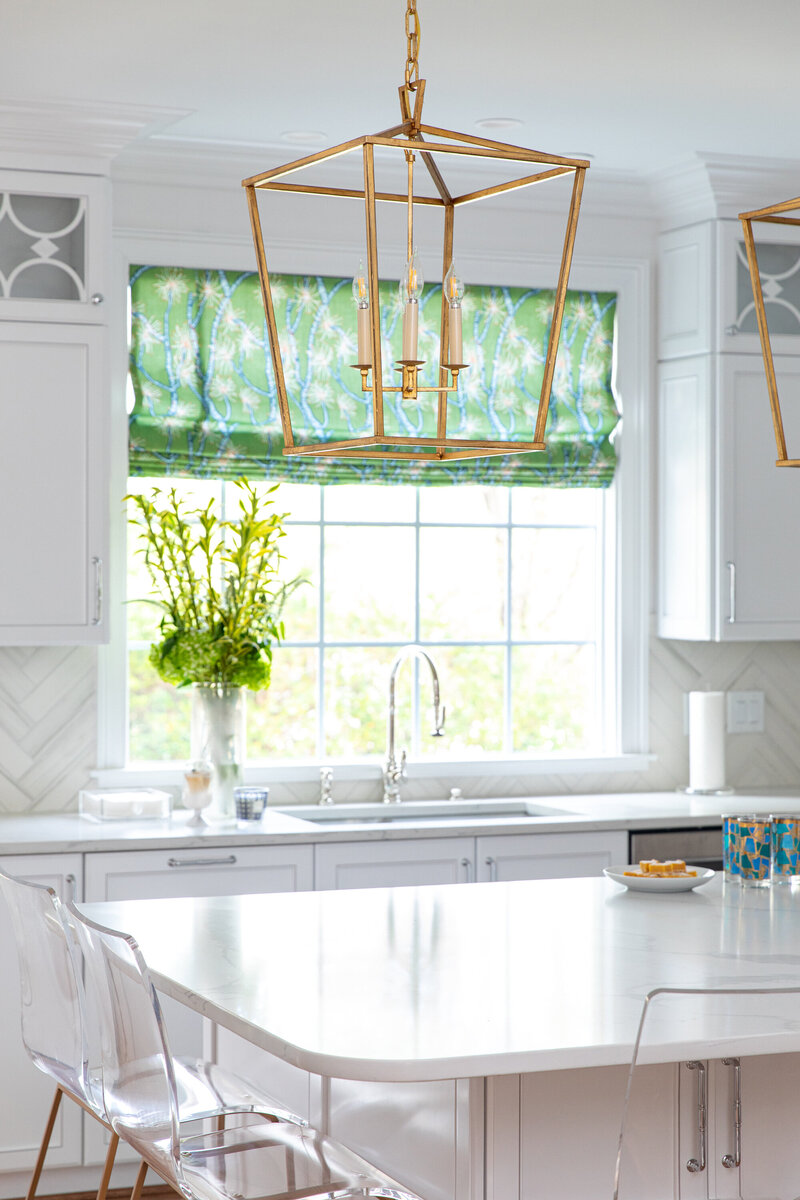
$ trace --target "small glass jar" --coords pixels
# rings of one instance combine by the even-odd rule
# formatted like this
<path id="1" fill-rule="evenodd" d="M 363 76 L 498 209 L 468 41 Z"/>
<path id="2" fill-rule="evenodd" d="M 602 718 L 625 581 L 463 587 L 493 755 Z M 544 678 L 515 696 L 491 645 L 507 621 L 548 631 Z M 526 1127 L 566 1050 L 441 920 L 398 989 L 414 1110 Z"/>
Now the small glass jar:
<path id="1" fill-rule="evenodd" d="M 265 787 L 245 786 L 234 787 L 234 799 L 236 820 L 239 826 L 249 827 L 262 819 L 268 801 L 269 789 Z"/>

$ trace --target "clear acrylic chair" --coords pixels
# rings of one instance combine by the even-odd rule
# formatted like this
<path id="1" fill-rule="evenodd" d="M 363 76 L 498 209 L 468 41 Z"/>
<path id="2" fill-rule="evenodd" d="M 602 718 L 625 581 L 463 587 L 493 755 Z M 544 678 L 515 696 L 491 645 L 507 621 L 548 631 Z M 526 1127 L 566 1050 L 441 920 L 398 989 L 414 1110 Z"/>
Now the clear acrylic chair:
<path id="1" fill-rule="evenodd" d="M 800 1152 L 795 1148 L 800 1124 L 800 986 L 762 988 L 656 988 L 645 997 L 629 1071 L 613 1187 L 613 1200 L 672 1200 L 679 1195 L 682 1200 L 795 1200 L 800 1196 Z"/>
<path id="2" fill-rule="evenodd" d="M 53 888 L 21 880 L 0 871 L 0 890 L 8 906 L 18 954 L 21 997 L 21 1021 L 23 1044 L 33 1063 L 56 1082 L 56 1090 L 25 1200 L 32 1200 L 37 1188 L 62 1099 L 65 1095 L 105 1126 L 111 1136 L 98 1192 L 99 1200 L 105 1197 L 119 1142 L 105 1113 L 101 1082 L 99 1024 L 83 985 L 82 954 L 73 933 L 69 916 Z M 305 1123 L 267 1094 L 213 1064 L 194 1059 L 176 1060 L 175 1074 L 178 1103 L 182 1119 L 187 1120 L 245 1112 L 276 1120 Z"/>
<path id="3" fill-rule="evenodd" d="M 56 1082 L 55 1094 L 27 1193 L 27 1200 L 35 1195 L 62 1099 L 65 1095 L 107 1127 L 112 1133 L 98 1194 L 99 1200 L 105 1197 L 119 1139 L 106 1123 L 99 1078 L 90 1074 L 80 971 L 60 916 L 60 903 L 53 888 L 17 880 L 0 871 L 0 887 L 9 909 L 18 955 L 21 1001 L 21 1032 L 24 1046 L 33 1063 Z"/>
<path id="4" fill-rule="evenodd" d="M 103 1083 L 106 1108 L 113 1127 L 168 1184 L 189 1200 L 346 1200 L 351 1197 L 380 1197 L 392 1200 L 420 1199 L 345 1147 L 312 1128 L 283 1121 L 257 1122 L 246 1116 L 233 1125 L 210 1128 L 207 1121 L 182 1122 L 177 1102 L 175 1072 L 159 1001 L 138 946 L 132 937 L 97 925 L 70 905 L 70 914 L 82 944 L 87 970 L 87 990 L 94 990 L 103 1034 Z M 131 1199 L 138 1200 L 144 1176 L 142 1172 Z"/>

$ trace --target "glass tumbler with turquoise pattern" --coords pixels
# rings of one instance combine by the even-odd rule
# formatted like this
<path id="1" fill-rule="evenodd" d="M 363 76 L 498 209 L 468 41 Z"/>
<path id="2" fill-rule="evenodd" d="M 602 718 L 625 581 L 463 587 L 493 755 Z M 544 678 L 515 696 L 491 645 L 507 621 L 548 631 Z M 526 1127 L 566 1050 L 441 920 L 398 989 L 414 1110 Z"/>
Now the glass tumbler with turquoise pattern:
<path id="1" fill-rule="evenodd" d="M 754 815 L 739 819 L 738 840 L 738 858 L 742 884 L 746 886 L 768 887 L 770 883 L 771 863 L 771 841 L 772 825 L 770 816 Z"/>
<path id="2" fill-rule="evenodd" d="M 755 815 L 727 814 L 722 813 L 723 831 L 723 868 L 726 881 L 741 883 L 742 879 L 741 854 L 742 846 L 742 825 L 755 820 Z"/>
<path id="3" fill-rule="evenodd" d="M 771 879 L 774 884 L 791 883 L 800 877 L 800 814 L 771 814 Z"/>

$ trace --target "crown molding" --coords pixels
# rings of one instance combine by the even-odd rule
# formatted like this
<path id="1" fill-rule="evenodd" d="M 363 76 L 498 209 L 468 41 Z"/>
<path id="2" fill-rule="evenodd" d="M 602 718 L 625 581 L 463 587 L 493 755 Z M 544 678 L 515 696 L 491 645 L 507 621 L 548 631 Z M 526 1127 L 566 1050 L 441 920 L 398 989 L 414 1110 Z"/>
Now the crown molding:
<path id="1" fill-rule="evenodd" d="M 305 156 L 300 148 L 281 143 L 256 144 L 185 139 L 159 134 L 130 145 L 113 164 L 112 173 L 115 181 L 135 185 L 184 186 L 218 188 L 239 188 L 242 179 Z M 587 173 L 582 210 L 599 216 L 626 217 L 651 220 L 655 214 L 649 181 L 641 176 L 591 167 Z M 343 186 L 357 186 L 362 177 L 360 157 L 354 155 L 336 160 L 325 169 L 335 173 L 337 183 Z M 448 165 L 448 176 L 457 179 L 469 171 L 465 163 L 456 161 Z M 472 179 L 481 166 L 475 160 L 471 160 Z M 398 186 L 405 187 L 405 171 L 401 170 Z M 539 194 L 546 199 L 540 206 L 547 212 L 546 196 L 550 194 L 544 190 Z M 506 210 L 514 204 L 511 196 L 504 197 Z M 562 206 L 555 202 L 551 211 L 561 211 Z"/>
<path id="2" fill-rule="evenodd" d="M 735 219 L 740 212 L 764 206 L 800 194 L 800 161 L 768 158 L 758 158 L 698 152 L 692 160 L 667 168 L 651 177 L 654 194 L 658 197 L 658 217 L 662 228 L 669 229 L 713 219 Z"/>
<path id="3" fill-rule="evenodd" d="M 73 101 L 43 101 L 0 98 L 0 153 L 5 167 L 29 170 L 48 170 L 107 174 L 112 160 L 134 141 L 147 137 L 189 115 L 191 110 L 135 105 Z"/>

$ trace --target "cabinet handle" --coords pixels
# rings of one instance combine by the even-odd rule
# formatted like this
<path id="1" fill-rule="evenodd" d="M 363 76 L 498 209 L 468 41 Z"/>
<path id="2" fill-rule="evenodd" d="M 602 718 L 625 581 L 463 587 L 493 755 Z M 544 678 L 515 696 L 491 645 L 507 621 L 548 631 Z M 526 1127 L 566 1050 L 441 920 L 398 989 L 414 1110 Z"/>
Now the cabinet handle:
<path id="1" fill-rule="evenodd" d="M 471 859 L 464 857 L 460 861 L 460 866 L 464 868 L 465 872 L 465 882 L 472 882 L 473 866 Z"/>
<path id="2" fill-rule="evenodd" d="M 724 1168 L 738 1168 L 741 1163 L 741 1125 L 742 1119 L 741 1096 L 741 1067 L 740 1058 L 722 1058 L 723 1065 L 733 1067 L 733 1118 L 734 1140 L 734 1153 L 723 1155 L 721 1161 Z"/>
<path id="3" fill-rule="evenodd" d="M 90 300 L 93 305 L 98 306 L 104 303 L 105 296 L 97 291 L 91 295 Z"/>
<path id="4" fill-rule="evenodd" d="M 232 854 L 227 856 L 214 858 L 201 858 L 179 859 L 172 857 L 168 859 L 167 865 L 171 868 L 213 866 L 235 865 L 237 861 L 236 855 Z"/>
<path id="5" fill-rule="evenodd" d="M 487 856 L 485 859 L 485 864 L 489 869 L 489 881 L 497 881 L 497 863 L 495 858 L 491 856 Z"/>
<path id="6" fill-rule="evenodd" d="M 74 875 L 70 873 L 66 875 L 64 880 L 66 892 L 66 899 L 69 901 L 75 901 L 75 890 L 76 879 Z"/>
<path id="7" fill-rule="evenodd" d="M 727 620 L 730 625 L 736 623 L 736 566 L 733 561 L 729 561 L 725 564 L 729 572 L 729 615 Z"/>
<path id="8" fill-rule="evenodd" d="M 699 1152 L 699 1158 L 690 1158 L 685 1165 L 689 1173 L 698 1173 L 704 1171 L 706 1167 L 707 1109 L 707 1090 L 706 1067 L 705 1063 L 700 1061 L 688 1061 L 685 1066 L 690 1070 L 697 1070 L 698 1074 L 697 1089 L 697 1121 Z"/>
<path id="9" fill-rule="evenodd" d="M 94 616 L 92 620 L 92 625 L 100 625 L 102 617 L 103 592 L 102 559 L 98 556 L 94 556 L 91 561 L 94 569 L 95 595 L 95 609 Z"/>

